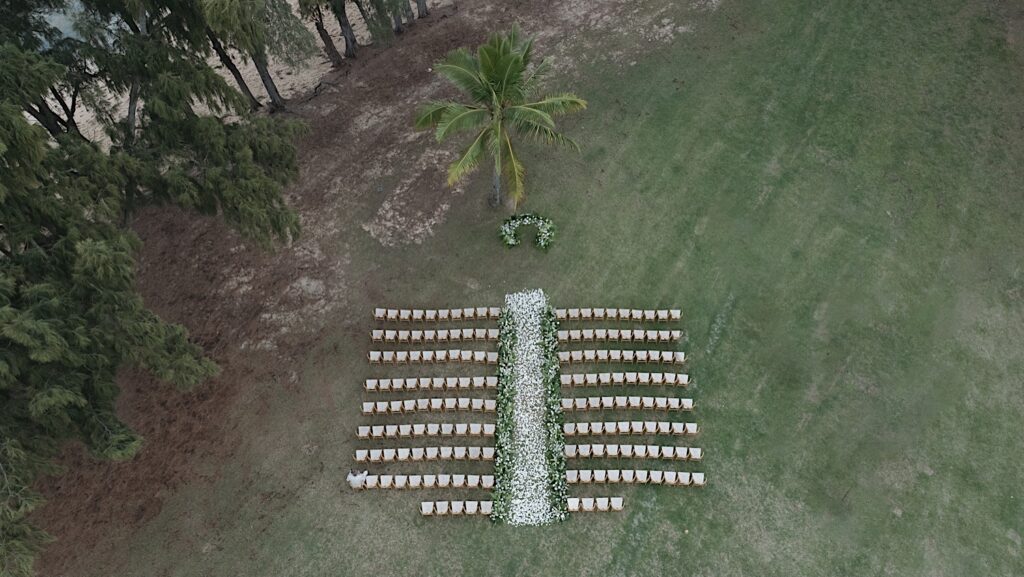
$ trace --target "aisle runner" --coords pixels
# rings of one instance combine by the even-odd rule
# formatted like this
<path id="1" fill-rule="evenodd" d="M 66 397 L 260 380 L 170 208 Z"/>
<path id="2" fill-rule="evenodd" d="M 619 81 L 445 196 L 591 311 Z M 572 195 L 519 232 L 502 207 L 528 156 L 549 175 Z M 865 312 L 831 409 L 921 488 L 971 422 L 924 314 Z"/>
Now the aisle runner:
<path id="1" fill-rule="evenodd" d="M 547 311 L 547 299 L 541 289 L 510 294 L 506 296 L 504 313 L 510 316 L 508 324 L 503 323 L 502 329 L 514 331 L 515 343 L 512 350 L 511 374 L 507 382 L 499 376 L 499 387 L 512 385 L 513 391 L 511 395 L 512 409 L 511 453 L 514 463 L 508 490 L 510 497 L 509 523 L 515 525 L 534 525 L 546 523 L 558 516 L 552 510 L 549 489 L 549 468 L 546 460 L 545 413 L 547 397 L 542 372 L 544 357 L 542 338 L 542 317 Z M 501 367 L 506 368 L 510 364 L 501 358 Z M 500 485 L 504 480 L 499 478 L 499 492 L 506 488 Z"/>

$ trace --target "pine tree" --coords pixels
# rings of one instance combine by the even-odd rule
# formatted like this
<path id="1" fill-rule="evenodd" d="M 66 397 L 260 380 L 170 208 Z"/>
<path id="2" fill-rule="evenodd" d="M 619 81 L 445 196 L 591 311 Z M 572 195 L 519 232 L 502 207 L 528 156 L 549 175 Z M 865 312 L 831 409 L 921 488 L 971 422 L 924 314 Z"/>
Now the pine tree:
<path id="1" fill-rule="evenodd" d="M 343 59 L 326 28 L 324 21 L 323 8 L 324 0 L 300 0 L 298 4 L 300 14 L 307 19 L 313 22 L 318 35 L 323 43 L 324 51 L 328 58 L 332 62 L 332 67 L 337 68 L 343 65 Z"/>
<path id="2" fill-rule="evenodd" d="M 229 42 L 251 58 L 271 101 L 271 108 L 277 110 L 285 108 L 285 102 L 278 89 L 269 70 L 268 57 L 272 55 L 289 65 L 297 65 L 315 52 L 315 43 L 310 33 L 292 11 L 286 0 L 201 0 L 201 6 L 204 17 L 217 36 Z"/>
<path id="3" fill-rule="evenodd" d="M 80 0 L 79 39 L 64 43 L 39 14 L 64 6 L 59 0 L 46 3 L 14 0 L 0 7 L 0 30 L 8 43 L 0 44 L 0 575 L 31 575 L 33 558 L 49 538 L 27 520 L 42 499 L 30 489 L 36 476 L 53 470 L 52 459 L 64 441 L 81 440 L 97 458 L 131 459 L 144 441 L 116 417 L 117 371 L 124 366 L 139 366 L 164 381 L 183 387 L 194 386 L 218 371 L 180 326 L 164 322 L 145 307 L 134 285 L 135 257 L 141 241 L 124 225 L 139 206 L 170 203 L 206 214 L 217 214 L 242 235 L 265 245 L 287 241 L 299 233 L 298 218 L 285 204 L 282 187 L 296 176 L 297 164 L 292 139 L 301 127 L 278 119 L 248 117 L 247 101 L 206 64 L 211 42 L 204 14 L 190 0 Z M 79 134 L 73 122 L 75 105 L 81 98 L 90 103 L 105 127 L 110 142 L 100 147 Z M 42 115 L 40 103 L 57 103 L 52 124 Z M 101 106 L 99 94 L 110 94 L 109 102 L 130 102 L 118 109 Z M 60 64 L 69 57 L 79 68 Z"/>

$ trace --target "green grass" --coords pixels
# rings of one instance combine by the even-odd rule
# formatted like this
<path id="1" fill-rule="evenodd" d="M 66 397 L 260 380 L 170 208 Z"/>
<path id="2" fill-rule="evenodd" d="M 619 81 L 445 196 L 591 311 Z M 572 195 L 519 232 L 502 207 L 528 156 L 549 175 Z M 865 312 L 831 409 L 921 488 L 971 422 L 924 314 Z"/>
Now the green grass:
<path id="1" fill-rule="evenodd" d="M 1024 259 L 1021 191 L 1024 175 L 1024 60 L 1007 43 L 1006 24 L 994 4 L 951 0 L 724 2 L 718 11 L 696 17 L 696 32 L 647 49 L 635 66 L 611 67 L 586 55 L 572 88 L 589 99 L 591 109 L 566 127 L 586 148 L 579 158 L 535 152 L 528 159 L 529 209 L 554 218 L 560 232 L 547 254 L 525 245 L 503 250 L 495 233 L 501 218 L 483 208 L 488 178 L 481 174 L 433 237 L 418 246 L 384 249 L 352 225 L 350 278 L 360 280 L 336 330 L 306 360 L 301 392 L 278 392 L 249 443 L 218 471 L 219 481 L 188 486 L 169 499 L 162 513 L 127 543 L 125 572 L 182 575 L 1021 575 L 1024 528 L 1024 399 Z M 557 527 L 518 529 L 471 521 L 419 519 L 416 493 L 354 494 L 338 489 L 353 447 L 371 306 L 381 304 L 496 304 L 507 291 L 543 287 L 556 305 L 681 306 L 709 481 L 707 489 L 607 487 L 602 493 L 627 495 L 624 515 L 575 516 Z M 367 204 L 338 218 L 357 223 L 377 209 Z M 94 574 L 107 573 L 99 554 Z"/>

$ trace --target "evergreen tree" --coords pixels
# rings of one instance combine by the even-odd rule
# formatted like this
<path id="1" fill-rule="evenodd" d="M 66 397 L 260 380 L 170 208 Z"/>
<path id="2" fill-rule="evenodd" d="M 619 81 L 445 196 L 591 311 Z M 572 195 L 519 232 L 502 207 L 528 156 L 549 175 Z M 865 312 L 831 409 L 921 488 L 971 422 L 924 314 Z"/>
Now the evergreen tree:
<path id="1" fill-rule="evenodd" d="M 268 58 L 271 54 L 290 66 L 299 64 L 315 52 L 315 43 L 310 33 L 291 9 L 287 0 L 200 0 L 204 17 L 217 36 L 228 41 L 251 58 L 271 101 L 271 108 L 277 110 L 285 108 L 285 103 L 269 71 Z"/>
<path id="2" fill-rule="evenodd" d="M 355 58 L 357 54 L 358 44 L 353 28 L 347 14 L 346 4 L 346 0 L 327 0 L 327 4 L 337 20 L 338 20 L 342 35 L 345 40 L 345 58 Z M 303 0 L 308 3 L 323 3 L 324 0 Z"/>
<path id="3" fill-rule="evenodd" d="M 321 0 L 300 0 L 298 5 L 300 13 L 302 16 L 313 22 L 318 35 L 323 43 L 324 51 L 335 69 L 343 65 L 343 59 L 325 26 Z"/>
<path id="4" fill-rule="evenodd" d="M 293 238 L 299 231 L 297 216 L 284 204 L 283 186 L 297 175 L 297 161 L 291 140 L 300 127 L 277 119 L 248 117 L 246 100 L 207 65 L 210 46 L 207 23 L 197 4 L 188 0 L 81 0 L 77 39 L 64 39 L 39 16 L 64 4 L 14 0 L 0 8 L 5 44 L 0 44 L 0 575 L 31 575 L 33 558 L 48 537 L 26 520 L 41 500 L 31 488 L 34 478 L 53 469 L 52 459 L 63 442 L 80 439 L 98 458 L 129 459 L 138 451 L 143 440 L 115 416 L 116 374 L 124 366 L 143 367 L 161 380 L 187 388 L 217 372 L 180 326 L 164 322 L 145 307 L 135 287 L 134 256 L 140 241 L 124 224 L 135 210 L 147 204 L 173 204 L 208 214 L 218 214 L 245 237 L 266 245 Z M 80 135 L 74 124 L 74 105 L 84 97 L 104 124 L 110 142 L 100 147 Z M 43 115 L 41 103 L 51 107 L 55 120 Z M 111 95 L 104 108 L 100 94 Z"/>

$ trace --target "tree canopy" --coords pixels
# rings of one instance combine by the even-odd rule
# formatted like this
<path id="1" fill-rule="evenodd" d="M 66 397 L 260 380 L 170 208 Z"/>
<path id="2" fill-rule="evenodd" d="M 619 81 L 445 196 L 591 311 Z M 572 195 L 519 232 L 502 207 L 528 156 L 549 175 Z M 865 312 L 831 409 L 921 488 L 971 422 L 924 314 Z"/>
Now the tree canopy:
<path id="1" fill-rule="evenodd" d="M 48 538 L 26 520 L 41 498 L 30 488 L 38 474 L 52 470 L 51 459 L 64 440 L 81 440 L 98 458 L 127 459 L 134 455 L 143 441 L 115 413 L 117 371 L 124 366 L 141 367 L 167 383 L 189 388 L 218 371 L 180 326 L 164 322 L 145 306 L 135 287 L 134 256 L 141 242 L 126 224 L 141 206 L 170 204 L 220 217 L 246 238 L 267 246 L 288 241 L 299 233 L 298 217 L 286 204 L 282 188 L 298 174 L 293 138 L 302 127 L 292 122 L 249 115 L 247 101 L 208 66 L 207 21 L 196 3 L 183 0 L 83 0 L 76 4 L 76 39 L 64 36 L 47 20 L 51 11 L 70 9 L 62 1 L 15 0 L 0 7 L 3 42 L 0 46 L 0 575 L 31 575 L 34 555 Z M 106 129 L 103 142 L 91 142 L 76 128 L 74 110 L 83 97 Z"/>

